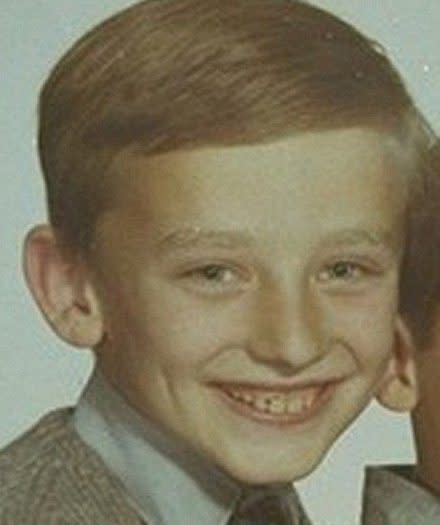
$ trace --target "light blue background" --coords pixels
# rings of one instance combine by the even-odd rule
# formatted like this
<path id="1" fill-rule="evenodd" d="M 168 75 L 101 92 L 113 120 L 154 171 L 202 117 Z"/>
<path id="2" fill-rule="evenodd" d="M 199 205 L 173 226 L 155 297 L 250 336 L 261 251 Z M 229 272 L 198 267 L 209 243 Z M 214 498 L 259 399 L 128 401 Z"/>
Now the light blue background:
<path id="1" fill-rule="evenodd" d="M 0 446 L 6 444 L 52 407 L 74 403 L 91 367 L 91 359 L 89 353 L 72 350 L 55 338 L 34 307 L 24 286 L 20 269 L 20 251 L 24 232 L 34 223 L 44 221 L 45 216 L 43 188 L 35 152 L 36 100 L 38 89 L 50 67 L 71 42 L 102 18 L 132 2 L 121 0 L 5 0 L 2 5 L 0 40 L 2 75 L 0 86 L 0 121 L 2 129 L 2 139 L 0 144 L 1 178 L 0 206 L 2 219 L 0 231 Z M 403 73 L 419 105 L 436 128 L 440 130 L 440 2 L 436 0 L 318 0 L 314 2 L 351 21 L 385 46 Z M 362 468 L 365 463 L 404 461 L 413 458 L 409 426 L 406 417 L 392 416 L 373 405 L 341 440 L 319 470 L 300 486 L 306 505 L 317 525 L 341 525 L 354 522 L 359 508 Z"/>

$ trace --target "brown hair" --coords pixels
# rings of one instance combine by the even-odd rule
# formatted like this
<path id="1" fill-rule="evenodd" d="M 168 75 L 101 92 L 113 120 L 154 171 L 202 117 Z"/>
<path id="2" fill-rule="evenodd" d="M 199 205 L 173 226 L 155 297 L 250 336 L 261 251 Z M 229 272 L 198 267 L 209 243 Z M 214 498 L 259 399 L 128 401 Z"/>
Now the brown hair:
<path id="1" fill-rule="evenodd" d="M 406 250 L 401 277 L 401 311 L 408 323 L 419 347 L 424 348 L 430 344 L 433 326 L 440 309 L 440 140 L 421 158 L 421 169 L 422 175 L 410 202 L 408 214 L 408 225 Z"/>
<path id="2" fill-rule="evenodd" d="M 349 25 L 329 13 L 305 3 L 288 0 L 148 0 L 136 4 L 104 22 L 80 39 L 55 67 L 42 90 L 40 100 L 39 153 L 47 187 L 50 220 L 73 247 L 86 249 L 91 239 L 96 218 L 106 204 L 110 184 L 108 168 L 114 155 L 124 147 L 136 145 L 146 156 L 178 149 L 215 145 L 248 144 L 266 141 L 297 132 L 367 125 L 408 139 L 417 113 L 401 80 L 382 50 Z"/>

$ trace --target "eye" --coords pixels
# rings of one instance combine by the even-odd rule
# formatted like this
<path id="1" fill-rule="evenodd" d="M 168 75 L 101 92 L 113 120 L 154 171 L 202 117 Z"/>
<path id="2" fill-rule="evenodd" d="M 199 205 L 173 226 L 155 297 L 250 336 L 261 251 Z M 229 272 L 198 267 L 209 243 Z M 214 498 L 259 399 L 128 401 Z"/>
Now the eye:
<path id="1" fill-rule="evenodd" d="M 350 281 L 359 279 L 367 272 L 366 268 L 357 263 L 348 261 L 336 261 L 334 264 L 328 265 L 318 273 L 318 280 L 322 282 L 343 281 Z"/>
<path id="2" fill-rule="evenodd" d="M 249 280 L 243 270 L 239 268 L 230 265 L 218 263 L 213 263 L 202 265 L 186 270 L 180 274 L 180 279 L 183 285 L 189 290 L 204 294 L 229 294 L 242 291 L 248 285 Z"/>
<path id="3" fill-rule="evenodd" d="M 204 279 L 209 282 L 220 283 L 229 283 L 233 282 L 236 277 L 234 270 L 222 265 L 216 264 L 211 264 L 191 271 L 190 273 L 195 277 L 199 278 Z"/>

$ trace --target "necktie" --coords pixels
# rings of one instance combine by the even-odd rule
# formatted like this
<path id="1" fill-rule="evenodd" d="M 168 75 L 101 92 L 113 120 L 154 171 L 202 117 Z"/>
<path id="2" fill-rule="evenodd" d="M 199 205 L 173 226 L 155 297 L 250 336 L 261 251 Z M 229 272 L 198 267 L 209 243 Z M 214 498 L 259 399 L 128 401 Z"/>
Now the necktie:
<path id="1" fill-rule="evenodd" d="M 279 490 L 271 489 L 253 489 L 245 491 L 238 504 L 228 524 L 229 525 L 301 525 L 300 517 L 296 515 L 294 503 L 295 501 L 293 491 L 290 487 L 287 489 L 283 488 Z"/>

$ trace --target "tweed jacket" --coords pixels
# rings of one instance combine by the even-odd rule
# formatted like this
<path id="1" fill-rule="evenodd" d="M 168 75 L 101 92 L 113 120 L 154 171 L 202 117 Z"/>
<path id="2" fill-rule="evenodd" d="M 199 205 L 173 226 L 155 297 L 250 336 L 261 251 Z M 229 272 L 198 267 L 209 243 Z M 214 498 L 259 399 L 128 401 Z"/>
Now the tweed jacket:
<path id="1" fill-rule="evenodd" d="M 4 449 L 0 455 L 0 525 L 145 525 L 133 509 L 120 482 L 113 476 L 99 457 L 78 436 L 72 426 L 71 417 L 73 409 L 69 408 L 55 411 L 47 415 L 34 427 L 21 437 Z"/>
<path id="2" fill-rule="evenodd" d="M 112 473 L 101 459 L 78 435 L 72 421 L 73 408 L 65 408 L 54 411 L 45 416 L 30 430 L 0 452 L 0 525 L 147 525 L 137 514 L 123 485 Z M 297 525 L 311 525 L 295 492 L 294 494 L 298 514 L 295 519 Z M 202 525 L 204 524 L 188 524 L 183 515 L 182 525 Z"/>
<path id="3" fill-rule="evenodd" d="M 367 467 L 363 499 L 362 525 L 440 525 L 440 500 L 435 496 L 417 483 L 414 466 L 408 465 L 397 465 L 399 466 L 375 467 Z"/>

